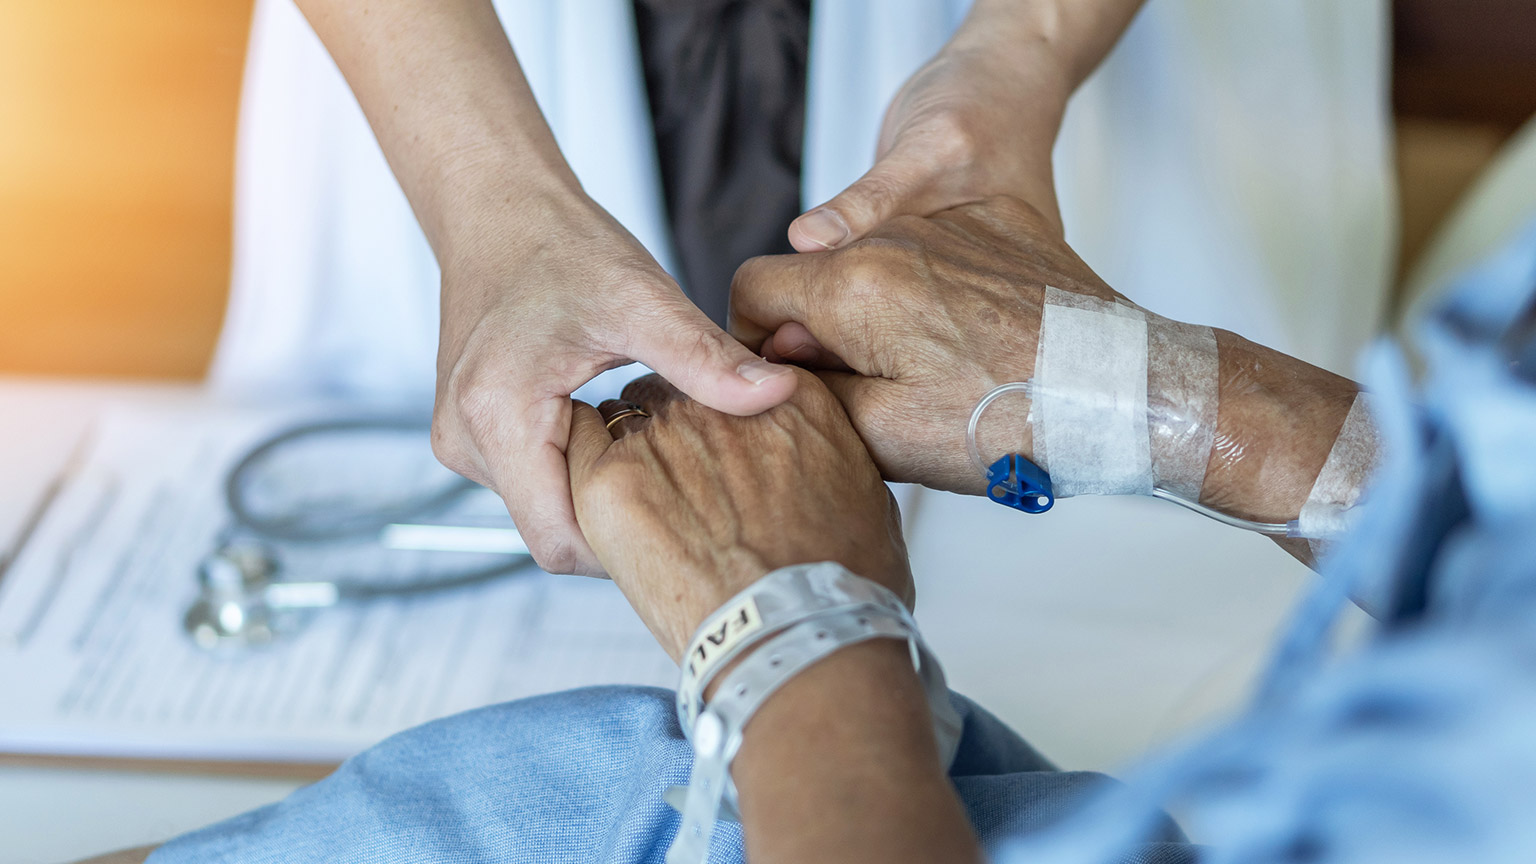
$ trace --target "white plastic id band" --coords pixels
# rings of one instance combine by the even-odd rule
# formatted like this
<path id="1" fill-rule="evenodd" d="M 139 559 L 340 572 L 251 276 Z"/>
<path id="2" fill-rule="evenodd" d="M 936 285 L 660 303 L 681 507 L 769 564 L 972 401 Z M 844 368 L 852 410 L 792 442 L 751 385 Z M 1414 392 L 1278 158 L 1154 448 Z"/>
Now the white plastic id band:
<path id="1" fill-rule="evenodd" d="M 935 743 L 944 766 L 948 767 L 957 750 L 963 725 L 950 700 L 943 669 L 921 639 L 910 615 L 897 615 L 886 609 L 868 608 L 809 618 L 791 627 L 749 655 L 725 677 L 705 713 L 712 713 L 725 721 L 727 729 L 745 727 L 747 719 L 772 692 L 811 665 L 839 649 L 877 638 L 904 638 L 908 643 L 914 669 L 919 673 L 934 721 Z"/>
<path id="2" fill-rule="evenodd" d="M 683 663 L 685 681 L 695 684 L 710 675 L 745 642 L 764 629 L 764 623 L 753 596 L 738 596 L 702 627 L 691 644 Z"/>
<path id="3" fill-rule="evenodd" d="M 1326 460 L 1298 516 L 1298 535 L 1311 539 L 1325 539 L 1343 533 L 1349 525 L 1352 512 L 1360 502 L 1363 489 L 1380 448 L 1379 433 L 1370 418 L 1369 399 L 1362 391 L 1355 398 Z"/>
<path id="4" fill-rule="evenodd" d="M 770 573 L 734 597 L 699 626 L 684 655 L 677 695 L 678 719 L 685 733 L 691 736 L 692 724 L 702 706 L 702 693 L 716 674 L 736 655 L 787 626 L 808 617 L 865 606 L 885 610 L 898 617 L 911 615 L 898 596 L 883 587 L 855 575 L 833 561 L 784 567 Z"/>
<path id="5" fill-rule="evenodd" d="M 693 765 L 681 808 L 682 822 L 678 833 L 666 854 L 666 864 L 702 864 L 708 860 L 709 849 L 728 778 L 729 759 L 740 746 L 740 732 L 736 734 L 734 742 L 727 742 L 724 725 L 716 714 L 706 712 L 699 720 L 695 732 Z M 733 746 L 727 755 L 727 743 Z"/>
<path id="6" fill-rule="evenodd" d="M 1150 494 L 1154 484 L 1147 427 L 1147 324 L 1144 312 L 1134 307 L 1046 287 L 1031 396 L 1030 418 L 1034 429 L 1033 459 L 1050 473 L 1057 498 L 1086 494 Z"/>
<path id="7" fill-rule="evenodd" d="M 916 666 L 936 671 L 925 673 L 925 684 L 936 672 L 942 685 L 942 674 L 921 645 L 909 616 L 898 616 L 884 609 L 871 609 L 864 612 L 849 612 L 802 621 L 782 632 L 745 659 L 729 673 L 707 710 L 698 717 L 694 733 L 695 761 L 682 811 L 682 826 L 666 857 L 667 864 L 701 864 L 706 861 L 717 818 L 729 787 L 729 765 L 740 748 L 747 724 L 770 696 L 801 672 L 840 649 L 878 638 L 900 638 L 908 641 Z M 953 717 L 956 743 L 958 739 L 958 715 L 954 715 L 945 690 L 944 705 Z"/>

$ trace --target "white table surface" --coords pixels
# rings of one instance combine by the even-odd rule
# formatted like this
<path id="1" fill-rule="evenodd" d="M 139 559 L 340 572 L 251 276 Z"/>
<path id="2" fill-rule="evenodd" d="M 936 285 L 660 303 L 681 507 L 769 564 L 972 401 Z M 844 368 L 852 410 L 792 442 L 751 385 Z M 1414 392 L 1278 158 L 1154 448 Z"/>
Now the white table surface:
<path id="1" fill-rule="evenodd" d="M 949 672 L 952 685 L 1004 719 L 1065 768 L 1114 769 L 1165 740 L 1209 722 L 1239 703 L 1272 635 L 1311 574 L 1263 538 L 1234 531 L 1164 503 L 1140 499 L 1072 499 L 1045 515 L 1030 517 L 980 500 L 924 492 L 907 513 L 909 545 L 919 588 L 918 616 Z M 282 797 L 302 781 L 0 766 L 0 864 L 64 861 L 160 840 Z M 115 400 L 187 402 L 199 398 L 192 386 L 103 384 L 0 378 L 0 555 L 10 548 L 17 531 L 104 404 Z"/>
<path id="2" fill-rule="evenodd" d="M 171 774 L 0 766 L 0 864 L 52 864 L 126 847 L 149 844 L 283 797 L 302 781 Z M 141 403 L 187 403 L 199 399 L 196 387 L 183 384 L 136 384 L 0 378 L 0 560 L 11 554 L 18 535 L 42 496 L 82 442 L 92 420 L 109 403 L 126 400 Z"/>

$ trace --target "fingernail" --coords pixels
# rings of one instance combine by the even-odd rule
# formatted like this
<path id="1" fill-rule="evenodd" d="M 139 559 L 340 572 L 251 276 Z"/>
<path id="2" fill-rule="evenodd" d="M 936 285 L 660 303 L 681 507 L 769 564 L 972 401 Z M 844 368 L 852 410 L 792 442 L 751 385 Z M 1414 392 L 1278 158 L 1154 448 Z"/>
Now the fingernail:
<path id="1" fill-rule="evenodd" d="M 835 248 L 850 236 L 850 229 L 841 216 L 834 211 L 826 209 L 816 209 L 799 220 L 800 231 L 808 239 L 828 249 Z"/>
<path id="2" fill-rule="evenodd" d="M 760 384 L 770 379 L 789 373 L 790 371 L 787 367 L 773 364 L 760 359 L 742 364 L 737 370 L 737 374 L 754 385 Z"/>

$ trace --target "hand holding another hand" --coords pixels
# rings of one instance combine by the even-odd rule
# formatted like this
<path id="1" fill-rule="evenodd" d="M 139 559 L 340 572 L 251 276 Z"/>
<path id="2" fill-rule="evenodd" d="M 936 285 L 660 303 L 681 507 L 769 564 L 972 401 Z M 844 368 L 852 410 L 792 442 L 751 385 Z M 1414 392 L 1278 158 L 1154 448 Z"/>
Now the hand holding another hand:
<path id="1" fill-rule="evenodd" d="M 1223 331 L 1180 325 L 1138 308 L 1105 284 L 1060 238 L 1051 222 L 1023 202 L 1001 196 L 922 218 L 898 216 L 856 243 L 828 252 L 758 258 L 742 266 L 733 285 L 732 327 L 737 336 L 769 357 L 813 368 L 842 402 L 886 478 L 979 495 L 986 483 L 967 453 L 966 427 L 979 399 L 1000 383 L 1041 381 L 1035 377 L 1048 286 L 1073 303 L 1102 310 L 1079 323 L 1093 336 L 1111 339 L 1111 323 L 1129 316 L 1147 322 L 1125 342 L 1056 340 L 1062 358 L 1094 374 L 1090 344 L 1112 345 L 1143 366 L 1139 387 L 1113 389 L 1123 379 L 1079 375 L 1071 391 L 1054 394 L 1076 405 L 1103 406 L 1096 414 L 1143 437 L 1142 459 L 1150 457 L 1153 476 L 1176 463 L 1193 488 L 1183 496 L 1245 518 L 1278 523 L 1296 518 L 1358 391 L 1351 381 Z M 977 433 L 984 461 L 1019 452 L 1063 479 L 1049 452 L 1041 459 L 1033 400 L 1021 394 L 999 400 L 985 415 Z M 1205 347 L 1177 356 L 1202 362 L 1169 367 L 1151 361 L 1153 328 L 1162 334 L 1199 335 Z M 1088 422 L 1059 430 L 1091 451 L 1104 428 Z"/>
<path id="2" fill-rule="evenodd" d="M 443 256 L 443 320 L 433 432 L 434 451 L 446 466 L 500 493 L 540 566 L 551 572 L 597 574 L 602 570 L 576 524 L 565 457 L 571 412 L 570 394 L 601 372 L 634 360 L 668 375 L 681 389 L 714 408 L 734 414 L 752 414 L 784 401 L 794 389 L 795 378 L 788 370 L 764 362 L 710 321 L 633 237 L 597 205 L 581 198 L 562 197 L 543 206 L 513 208 L 497 201 L 484 221 L 463 227 Z"/>
<path id="3" fill-rule="evenodd" d="M 651 415 L 625 417 L 604 428 L 624 403 L 604 403 L 603 411 L 575 402 L 568 454 L 576 513 L 582 531 L 606 570 L 671 656 L 678 658 L 698 625 L 727 600 L 770 571 L 787 565 L 831 560 L 913 602 L 913 588 L 895 502 L 837 400 L 812 375 L 796 369 L 799 384 L 791 400 L 754 417 L 722 414 L 690 399 L 657 375 L 640 379 L 625 388 L 624 400 Z"/>
<path id="4" fill-rule="evenodd" d="M 1017 25 L 1001 26 L 978 5 L 971 17 L 946 47 L 914 74 L 899 91 L 886 112 L 873 165 L 866 174 L 834 198 L 799 217 L 789 228 L 790 243 L 801 253 L 842 247 L 865 237 L 892 218 L 904 215 L 924 216 L 1001 193 L 1011 195 L 1032 204 L 1056 234 L 1062 233 L 1053 180 L 1051 152 L 1074 81 L 1059 59 L 1029 43 Z"/>
<path id="5" fill-rule="evenodd" d="M 826 253 L 756 258 L 741 268 L 733 285 L 732 326 L 737 336 L 770 357 L 812 367 L 841 400 L 887 478 L 978 495 L 985 484 L 968 459 L 964 432 L 971 411 L 987 391 L 1004 382 L 1029 380 L 1033 372 L 1045 285 L 1106 300 L 1119 297 L 1058 238 L 1053 224 L 1030 206 L 1010 198 L 993 198 L 923 218 L 901 217 L 888 221 L 863 241 Z M 1007 429 L 1006 452 L 1031 452 L 1022 400 L 1000 402 L 985 430 Z"/>

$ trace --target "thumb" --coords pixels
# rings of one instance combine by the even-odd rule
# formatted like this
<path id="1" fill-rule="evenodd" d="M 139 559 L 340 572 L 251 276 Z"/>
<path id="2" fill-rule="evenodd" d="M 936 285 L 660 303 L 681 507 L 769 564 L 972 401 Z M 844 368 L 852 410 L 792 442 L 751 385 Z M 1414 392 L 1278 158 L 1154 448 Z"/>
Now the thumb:
<path id="1" fill-rule="evenodd" d="M 791 368 L 766 362 L 713 323 L 703 312 L 681 295 L 661 300 L 661 309 L 633 319 L 629 356 L 651 368 L 692 399 L 721 412 L 741 416 L 754 415 L 785 402 L 795 391 L 796 378 Z"/>
<path id="2" fill-rule="evenodd" d="M 812 370 L 833 370 L 847 372 L 855 371 L 837 355 L 825 347 L 804 325 L 797 322 L 788 322 L 780 327 L 763 345 L 763 355 L 772 362 L 787 362 Z"/>
<path id="3" fill-rule="evenodd" d="M 598 411 L 590 405 L 573 399 L 570 435 L 567 445 L 566 454 L 573 497 L 576 501 L 578 514 L 580 509 L 581 491 L 595 472 L 598 462 L 614 441 Z"/>
<path id="4" fill-rule="evenodd" d="M 861 178 L 828 202 L 802 215 L 791 223 L 788 233 L 791 243 L 798 252 L 812 252 L 838 248 L 862 238 L 893 216 L 922 211 L 916 201 L 929 183 L 931 172 L 927 166 L 903 156 L 899 150 L 880 160 Z"/>

